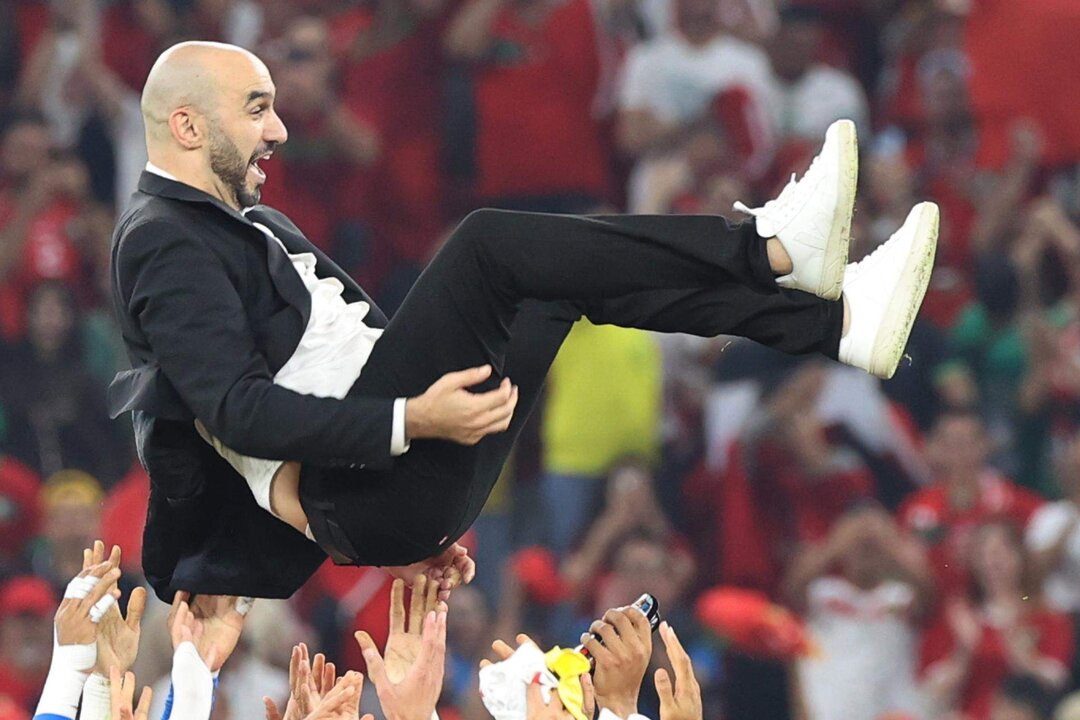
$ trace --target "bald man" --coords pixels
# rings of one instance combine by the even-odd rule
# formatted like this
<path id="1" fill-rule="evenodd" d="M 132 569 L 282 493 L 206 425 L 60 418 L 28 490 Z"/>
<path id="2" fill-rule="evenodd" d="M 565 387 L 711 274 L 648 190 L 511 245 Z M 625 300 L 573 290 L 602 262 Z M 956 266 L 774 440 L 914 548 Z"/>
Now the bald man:
<path id="1" fill-rule="evenodd" d="M 583 316 L 596 323 L 709 336 L 739 334 L 788 353 L 820 353 L 887 378 L 895 371 L 930 275 L 937 235 L 937 208 L 921 203 L 891 240 L 861 263 L 846 265 L 857 170 L 855 127 L 846 121 L 835 124 L 806 176 L 759 209 L 736 206 L 755 218 L 738 226 L 710 216 L 562 216 L 480 210 L 460 223 L 390 322 L 357 284 L 318 249 L 282 214 L 258 203 L 265 162 L 288 134 L 275 109 L 275 87 L 265 64 L 243 49 L 210 43 L 185 43 L 166 50 L 151 70 L 142 96 L 149 162 L 129 211 L 117 222 L 113 250 L 114 301 L 133 368 L 118 375 L 109 392 L 113 415 L 132 410 L 141 457 L 152 484 L 143 568 L 161 598 L 174 591 L 288 597 L 329 554 L 339 564 L 381 565 L 406 579 L 421 571 L 443 579 L 445 592 L 457 575 L 471 576 L 472 564 L 455 543 L 479 514 L 571 324 Z"/>

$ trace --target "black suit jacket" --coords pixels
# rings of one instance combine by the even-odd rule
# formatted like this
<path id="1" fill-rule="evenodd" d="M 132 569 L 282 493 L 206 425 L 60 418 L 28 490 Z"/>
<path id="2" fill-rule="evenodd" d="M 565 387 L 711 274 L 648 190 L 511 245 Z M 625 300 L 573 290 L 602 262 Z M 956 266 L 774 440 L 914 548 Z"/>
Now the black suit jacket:
<path id="1" fill-rule="evenodd" d="M 345 285 L 344 300 L 370 302 L 369 326 L 384 327 L 386 318 L 357 284 L 318 249 L 282 213 L 260 205 L 242 214 L 200 190 L 144 171 L 131 206 L 118 221 L 112 244 L 113 300 L 132 368 L 117 375 L 108 392 L 111 416 L 132 411 L 139 456 L 151 478 L 151 495 L 143 548 L 143 570 L 159 597 L 169 602 L 175 590 L 283 598 L 293 593 L 327 557 L 319 547 L 257 506 L 244 480 L 195 433 L 196 417 L 230 448 L 247 455 L 328 466 L 341 465 L 379 467 L 389 465 L 393 398 L 320 398 L 295 393 L 273 384 L 273 376 L 294 352 L 310 315 L 310 296 L 285 253 L 252 222 L 266 225 L 291 253 L 314 252 L 319 277 L 335 276 Z"/>

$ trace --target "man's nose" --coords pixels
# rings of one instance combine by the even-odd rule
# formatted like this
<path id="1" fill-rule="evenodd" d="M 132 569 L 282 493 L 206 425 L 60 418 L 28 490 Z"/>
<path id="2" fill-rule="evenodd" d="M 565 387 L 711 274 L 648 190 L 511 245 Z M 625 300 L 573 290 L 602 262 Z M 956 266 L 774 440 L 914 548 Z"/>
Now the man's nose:
<path id="1" fill-rule="evenodd" d="M 283 122 L 276 112 L 272 112 L 270 120 L 265 127 L 263 140 L 279 144 L 286 142 L 288 137 L 288 132 Z"/>

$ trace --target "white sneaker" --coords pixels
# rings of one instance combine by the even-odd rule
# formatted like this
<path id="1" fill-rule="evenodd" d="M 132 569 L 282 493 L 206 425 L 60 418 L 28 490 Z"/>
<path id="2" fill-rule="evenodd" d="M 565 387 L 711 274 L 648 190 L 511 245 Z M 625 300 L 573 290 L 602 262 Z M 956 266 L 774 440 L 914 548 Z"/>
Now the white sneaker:
<path id="1" fill-rule="evenodd" d="M 895 372 L 905 349 L 909 335 L 925 294 L 933 268 L 939 228 L 939 210 L 936 204 L 924 201 L 912 209 L 902 227 L 865 259 L 847 267 L 843 283 L 843 290 L 849 314 L 849 331 L 840 341 L 839 360 L 885 379 L 891 378 Z"/>
<path id="2" fill-rule="evenodd" d="M 791 258 L 793 273 L 778 278 L 777 282 L 781 287 L 803 290 L 829 300 L 840 298 L 844 270 L 847 263 L 851 224 L 858 176 L 858 150 L 855 124 L 849 120 L 838 120 L 829 127 L 823 147 L 800 181 L 795 182 L 795 176 L 776 199 L 769 201 L 761 208 L 752 209 L 740 202 L 735 202 L 734 209 L 755 216 L 757 232 L 763 238 L 777 237 Z"/>

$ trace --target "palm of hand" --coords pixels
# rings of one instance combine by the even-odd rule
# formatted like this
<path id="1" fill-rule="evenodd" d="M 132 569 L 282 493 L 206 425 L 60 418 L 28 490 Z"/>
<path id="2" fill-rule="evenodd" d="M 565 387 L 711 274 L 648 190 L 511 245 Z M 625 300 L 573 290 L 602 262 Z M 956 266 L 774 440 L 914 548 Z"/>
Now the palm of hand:
<path id="1" fill-rule="evenodd" d="M 421 635 L 402 632 L 395 632 L 390 634 L 385 649 L 385 656 L 384 660 L 388 679 L 395 685 L 400 684 L 406 677 L 410 669 L 416 661 L 421 647 Z"/>
<path id="2" fill-rule="evenodd" d="M 118 608 L 114 605 L 112 609 L 102 620 L 98 627 L 97 656 L 94 672 L 108 677 L 110 667 L 115 667 L 125 673 L 133 664 L 137 655 L 141 631 L 139 627 L 131 628 L 123 619 Z"/>
<path id="3" fill-rule="evenodd" d="M 232 653 L 238 643 L 244 624 L 244 616 L 235 610 L 236 598 L 232 596 L 217 596 L 199 595 L 191 602 L 191 611 L 202 624 L 203 628 L 202 636 L 197 645 L 197 649 L 201 657 L 208 658 L 211 647 L 217 650 L 215 666 L 211 670 L 216 671 Z"/>

